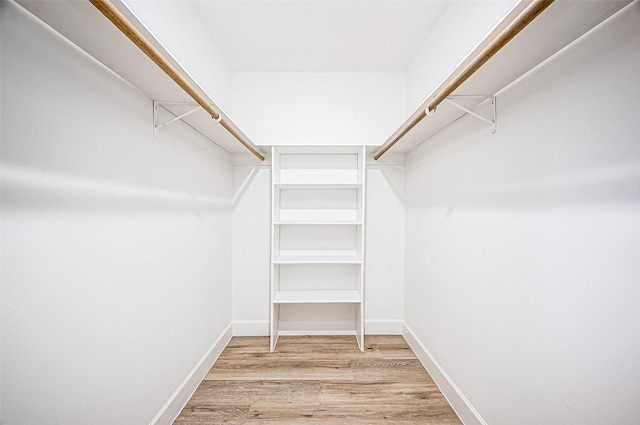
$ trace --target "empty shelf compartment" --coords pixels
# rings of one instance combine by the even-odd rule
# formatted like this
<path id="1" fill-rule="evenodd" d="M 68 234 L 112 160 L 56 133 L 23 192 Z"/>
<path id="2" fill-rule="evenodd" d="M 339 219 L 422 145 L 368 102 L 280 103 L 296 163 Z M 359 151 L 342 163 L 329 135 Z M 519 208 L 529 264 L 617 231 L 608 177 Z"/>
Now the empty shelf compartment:
<path id="1" fill-rule="evenodd" d="M 273 302 L 277 304 L 292 303 L 296 303 L 300 304 L 307 303 L 358 303 L 362 302 L 362 298 L 357 290 L 326 290 L 324 291 L 277 291 L 274 295 Z"/>

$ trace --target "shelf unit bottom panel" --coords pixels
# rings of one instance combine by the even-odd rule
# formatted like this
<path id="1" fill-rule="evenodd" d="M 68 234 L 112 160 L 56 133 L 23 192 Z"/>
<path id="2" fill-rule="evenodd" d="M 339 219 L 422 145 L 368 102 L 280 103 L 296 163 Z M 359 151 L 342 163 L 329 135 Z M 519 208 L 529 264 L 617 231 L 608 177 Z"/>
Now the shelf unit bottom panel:
<path id="1" fill-rule="evenodd" d="M 356 255 L 316 255 L 312 254 L 306 255 L 294 255 L 289 254 L 276 257 L 273 261 L 274 264 L 361 264 L 362 260 Z"/>
<path id="2" fill-rule="evenodd" d="M 296 303 L 297 304 L 322 303 L 362 303 L 362 298 L 357 290 L 328 290 L 324 291 L 277 291 L 272 302 L 278 304 Z"/>

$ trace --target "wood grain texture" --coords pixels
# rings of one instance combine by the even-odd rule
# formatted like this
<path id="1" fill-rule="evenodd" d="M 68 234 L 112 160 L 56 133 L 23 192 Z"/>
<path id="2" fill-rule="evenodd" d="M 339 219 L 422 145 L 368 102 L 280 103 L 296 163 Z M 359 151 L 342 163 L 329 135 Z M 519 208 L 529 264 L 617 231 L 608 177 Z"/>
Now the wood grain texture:
<path id="1" fill-rule="evenodd" d="M 209 372 L 174 424 L 179 425 L 214 424 L 351 424 L 392 424 L 461 425 L 460 421 L 407 344 L 401 336 L 366 336 L 365 352 L 360 352 L 354 336 L 281 336 L 275 353 L 269 353 L 269 337 L 234 337 Z"/>

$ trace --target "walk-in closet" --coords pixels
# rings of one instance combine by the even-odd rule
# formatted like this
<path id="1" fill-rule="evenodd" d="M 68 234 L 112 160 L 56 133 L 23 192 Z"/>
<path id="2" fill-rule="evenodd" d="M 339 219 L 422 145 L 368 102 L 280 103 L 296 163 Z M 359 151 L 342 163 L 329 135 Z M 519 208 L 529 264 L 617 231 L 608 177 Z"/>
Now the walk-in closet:
<path id="1" fill-rule="evenodd" d="M 635 425 L 640 417 L 640 32 L 640 0 L 398 0 L 1 0 L 0 43 L 0 327 L 0 423 L 8 425 L 366 424 L 499 425 Z"/>

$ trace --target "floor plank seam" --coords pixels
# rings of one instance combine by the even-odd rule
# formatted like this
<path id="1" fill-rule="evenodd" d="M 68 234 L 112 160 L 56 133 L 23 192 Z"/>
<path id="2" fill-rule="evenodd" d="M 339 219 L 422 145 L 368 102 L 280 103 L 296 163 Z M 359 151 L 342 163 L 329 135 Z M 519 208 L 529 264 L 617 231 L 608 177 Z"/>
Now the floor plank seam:
<path id="1" fill-rule="evenodd" d="M 391 424 L 462 425 L 459 420 L 418 360 L 401 336 L 368 336 L 365 352 L 358 351 L 353 337 L 336 337 L 314 336 L 310 337 L 282 337 L 275 353 L 268 352 L 268 339 L 263 337 L 234 337 L 207 375 L 174 423 L 180 425 L 225 424 L 247 425 L 256 424 Z"/>

